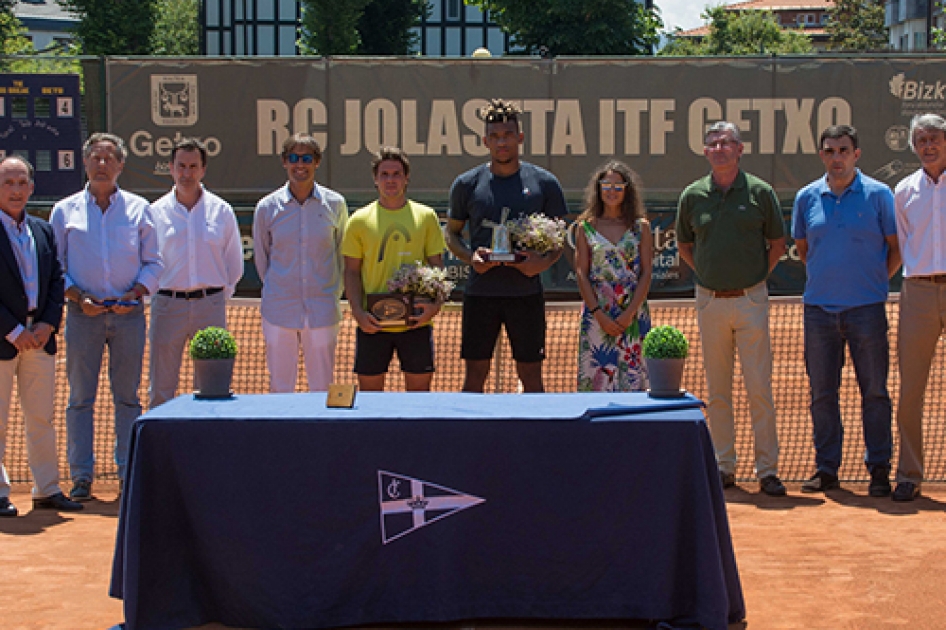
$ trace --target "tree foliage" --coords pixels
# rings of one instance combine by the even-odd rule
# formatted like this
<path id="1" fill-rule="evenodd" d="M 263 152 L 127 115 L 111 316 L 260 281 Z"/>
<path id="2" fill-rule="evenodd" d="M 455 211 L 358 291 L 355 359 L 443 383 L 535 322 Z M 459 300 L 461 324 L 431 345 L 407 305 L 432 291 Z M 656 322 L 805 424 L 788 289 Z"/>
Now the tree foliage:
<path id="1" fill-rule="evenodd" d="M 26 39 L 22 37 L 22 26 L 19 20 L 15 16 L 13 12 L 13 7 L 16 0 L 0 0 L 0 51 L 3 54 L 17 54 L 14 52 L 8 52 L 8 48 L 15 49 L 19 46 L 19 42 L 14 41 L 19 38 Z"/>
<path id="2" fill-rule="evenodd" d="M 26 30 L 18 19 L 10 12 L 3 10 L 0 15 L 0 54 L 5 55 L 13 55 L 30 54 L 34 52 L 33 46 L 29 39 L 25 36 Z"/>
<path id="3" fill-rule="evenodd" d="M 58 0 L 60 5 L 74 13 L 80 20 L 75 30 L 77 39 L 84 54 L 95 55 L 146 55 L 150 53 L 150 46 L 154 25 L 156 0 Z"/>
<path id="4" fill-rule="evenodd" d="M 371 55 L 409 55 L 415 47 L 419 38 L 417 34 L 411 31 L 430 10 L 426 0 L 369 0 L 356 26 L 360 37 L 358 54 Z"/>
<path id="5" fill-rule="evenodd" d="M 634 55 L 651 54 L 658 40 L 658 30 L 663 25 L 656 12 L 633 0 L 464 0 L 469 4 L 489 12 L 492 19 L 510 34 L 513 44 L 522 47 L 528 54 L 546 49 L 553 55 Z"/>
<path id="6" fill-rule="evenodd" d="M 700 55 L 698 56 L 735 56 L 769 54 L 792 54 L 811 53 L 813 49 L 810 38 L 802 32 L 781 28 L 772 12 L 766 11 L 731 11 L 722 6 L 706 8 L 702 15 L 703 19 L 709 21 L 709 34 L 700 39 L 671 35 L 669 43 L 660 51 L 660 55 L 675 56 Z"/>
<path id="7" fill-rule="evenodd" d="M 302 0 L 302 25 L 299 46 L 303 54 L 320 55 L 352 55 L 357 53 L 361 41 L 357 26 L 368 0 Z"/>
<path id="8" fill-rule="evenodd" d="M 0 72 L 21 73 L 69 73 L 81 75 L 81 68 L 75 47 L 62 48 L 58 47 L 51 51 L 43 51 L 39 56 L 31 41 L 26 36 L 26 30 L 16 16 L 0 7 Z"/>
<path id="9" fill-rule="evenodd" d="M 199 45 L 199 0 L 160 0 L 155 7 L 154 29 L 150 41 L 151 54 L 161 56 L 183 56 L 200 54 Z"/>
<path id="10" fill-rule="evenodd" d="M 829 18 L 825 28 L 829 36 L 828 49 L 838 51 L 871 51 L 889 49 L 889 30 L 885 25 L 885 10 L 883 0 L 835 0 L 834 5 L 829 8 L 827 12 Z"/>
<path id="11" fill-rule="evenodd" d="M 410 55 L 419 37 L 410 30 L 419 25 L 421 19 L 429 10 L 427 0 L 302 0 L 302 26 L 299 47 L 304 54 L 326 55 Z"/>

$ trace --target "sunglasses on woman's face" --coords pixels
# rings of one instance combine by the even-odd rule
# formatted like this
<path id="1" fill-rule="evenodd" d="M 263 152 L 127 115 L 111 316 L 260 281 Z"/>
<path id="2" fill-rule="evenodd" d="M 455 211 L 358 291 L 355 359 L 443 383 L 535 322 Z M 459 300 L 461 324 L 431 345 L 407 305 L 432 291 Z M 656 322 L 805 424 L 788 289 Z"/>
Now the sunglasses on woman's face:
<path id="1" fill-rule="evenodd" d="M 304 164 L 312 164 L 314 161 L 314 155 L 310 154 L 302 154 L 290 153 L 287 157 L 287 161 L 291 164 L 295 164 L 301 161 Z"/>
<path id="2" fill-rule="evenodd" d="M 608 192 L 612 191 L 619 192 L 623 192 L 626 186 L 626 183 L 616 183 L 601 181 L 603 182 L 599 182 L 600 188 L 602 192 Z"/>

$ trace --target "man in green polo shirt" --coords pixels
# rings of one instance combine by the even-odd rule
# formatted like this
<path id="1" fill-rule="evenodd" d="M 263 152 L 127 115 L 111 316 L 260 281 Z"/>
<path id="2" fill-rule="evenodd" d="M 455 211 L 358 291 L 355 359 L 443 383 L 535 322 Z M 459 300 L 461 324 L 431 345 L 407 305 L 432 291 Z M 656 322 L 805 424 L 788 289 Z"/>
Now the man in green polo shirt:
<path id="1" fill-rule="evenodd" d="M 732 123 L 723 121 L 711 125 L 704 138 L 704 152 L 712 172 L 688 186 L 680 196 L 676 225 L 680 256 L 696 273 L 696 305 L 708 391 L 707 405 L 709 424 L 723 487 L 733 487 L 736 462 L 734 417 L 732 399 L 734 351 L 738 349 L 748 397 L 755 445 L 755 467 L 762 491 L 771 496 L 783 496 L 787 491 L 777 475 L 778 445 L 775 413 L 771 386 L 772 356 L 769 332 L 767 278 L 785 251 L 785 233 L 778 200 L 772 188 L 762 180 L 741 170 L 739 163 L 744 148 L 738 128 Z"/>

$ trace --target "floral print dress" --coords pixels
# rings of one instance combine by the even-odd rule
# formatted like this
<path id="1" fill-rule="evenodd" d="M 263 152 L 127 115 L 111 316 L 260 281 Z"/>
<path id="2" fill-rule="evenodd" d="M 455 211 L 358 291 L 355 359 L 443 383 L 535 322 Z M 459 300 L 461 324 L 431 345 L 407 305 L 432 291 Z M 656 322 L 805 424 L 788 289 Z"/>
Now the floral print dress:
<path id="1" fill-rule="evenodd" d="M 649 309 L 645 300 L 629 327 L 618 337 L 606 334 L 585 305 L 582 312 L 579 342 L 578 391 L 641 391 L 647 389 L 648 383 L 641 353 L 641 340 L 651 328 Z M 617 243 L 612 243 L 595 229 L 588 220 L 580 223 L 589 245 L 590 259 L 589 279 L 602 311 L 616 319 L 631 301 L 639 280 L 640 270 L 640 223 L 625 232 Z"/>

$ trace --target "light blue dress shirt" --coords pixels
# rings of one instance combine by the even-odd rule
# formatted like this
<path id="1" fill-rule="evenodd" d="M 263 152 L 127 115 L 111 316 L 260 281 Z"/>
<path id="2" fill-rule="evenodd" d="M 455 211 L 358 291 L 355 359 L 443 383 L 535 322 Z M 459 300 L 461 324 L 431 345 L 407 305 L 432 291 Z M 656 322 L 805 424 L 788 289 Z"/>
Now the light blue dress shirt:
<path id="1" fill-rule="evenodd" d="M 73 285 L 100 298 L 119 298 L 139 282 L 152 294 L 156 292 L 163 267 L 158 248 L 158 243 L 149 203 L 142 197 L 119 189 L 111 196 L 109 207 L 103 213 L 87 188 L 56 203 L 50 215 L 67 290 Z"/>
<path id="2" fill-rule="evenodd" d="M 19 223 L 5 212 L 0 211 L 0 216 L 13 250 L 24 286 L 28 302 L 28 309 L 32 311 L 38 308 L 38 294 L 39 290 L 38 271 L 38 265 L 35 242 L 25 216 L 23 220 Z M 21 323 L 5 337 L 12 345 L 24 329 Z"/>
<path id="3" fill-rule="evenodd" d="M 347 202 L 340 194 L 316 183 L 312 195 L 301 204 L 292 195 L 287 184 L 261 200 L 256 207 L 253 227 L 255 264 L 262 282 L 261 315 L 268 323 L 281 327 L 296 329 L 325 327 L 335 325 L 341 317 L 339 301 L 342 293 L 343 260 L 340 251 L 348 216 Z"/>

